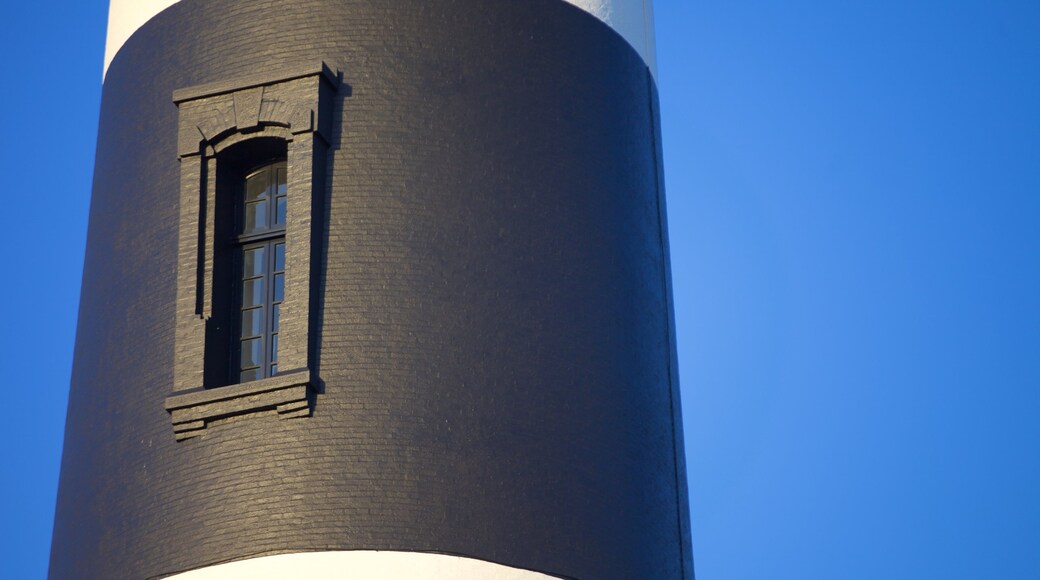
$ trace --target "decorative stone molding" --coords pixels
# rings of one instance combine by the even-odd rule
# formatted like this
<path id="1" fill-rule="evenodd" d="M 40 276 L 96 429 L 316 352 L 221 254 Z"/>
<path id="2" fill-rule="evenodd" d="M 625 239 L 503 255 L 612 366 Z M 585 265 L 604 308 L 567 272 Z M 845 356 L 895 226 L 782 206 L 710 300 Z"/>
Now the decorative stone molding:
<path id="1" fill-rule="evenodd" d="M 167 398 L 165 408 L 171 414 L 176 438 L 181 440 L 197 436 L 207 427 L 207 423 L 221 418 L 273 409 L 282 418 L 296 418 L 310 416 L 309 388 L 312 383 L 310 371 L 303 369 L 296 371 L 284 372 L 272 377 L 251 382 L 210 389 L 202 388 L 176 393 Z"/>
<path id="2" fill-rule="evenodd" d="M 318 294 L 311 282 L 318 279 L 321 253 L 320 238 L 325 191 L 325 160 L 330 141 L 333 99 L 340 82 L 324 62 L 314 66 L 284 71 L 278 74 L 203 85 L 174 91 L 173 100 L 179 111 L 177 151 L 181 169 L 176 336 L 173 392 L 166 402 L 178 441 L 200 435 L 216 420 L 239 415 L 270 415 L 272 409 L 282 418 L 308 417 L 315 400 L 317 378 L 314 373 L 319 329 L 316 318 Z M 231 385 L 214 380 L 206 365 L 227 365 L 229 361 L 206 361 L 207 341 L 228 340 L 231 312 L 214 312 L 215 305 L 228 302 L 220 295 L 233 291 L 215 280 L 216 249 L 223 241 L 218 238 L 218 195 L 226 195 L 218 184 L 222 153 L 232 146 L 256 139 L 265 139 L 286 145 L 288 201 L 286 223 L 285 299 L 281 307 L 279 366 L 287 370 L 260 381 Z"/>

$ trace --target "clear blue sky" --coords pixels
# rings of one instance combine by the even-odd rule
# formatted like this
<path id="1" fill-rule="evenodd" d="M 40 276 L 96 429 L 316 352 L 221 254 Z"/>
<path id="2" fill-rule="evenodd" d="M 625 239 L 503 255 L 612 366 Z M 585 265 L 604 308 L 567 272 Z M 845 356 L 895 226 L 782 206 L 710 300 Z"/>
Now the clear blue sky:
<path id="1" fill-rule="evenodd" d="M 666 171 L 696 568 L 700 580 L 962 579 L 1040 580 L 1040 1 L 870 1 L 656 0 Z M 6 33 L 0 38 L 5 210 L 8 245 L 2 277 L 6 298 L 0 344 L 5 416 L 0 422 L 0 498 L 0 578 L 40 578 L 46 572 L 83 256 L 98 107 L 106 8 L 103 0 L 0 3 Z"/>

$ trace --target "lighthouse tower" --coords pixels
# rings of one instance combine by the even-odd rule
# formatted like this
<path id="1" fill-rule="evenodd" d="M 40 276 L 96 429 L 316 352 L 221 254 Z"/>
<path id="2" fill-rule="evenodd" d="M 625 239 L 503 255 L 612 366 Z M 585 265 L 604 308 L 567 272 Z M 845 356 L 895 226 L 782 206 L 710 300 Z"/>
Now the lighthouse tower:
<path id="1" fill-rule="evenodd" d="M 651 0 L 112 0 L 88 241 L 50 570 L 52 579 L 116 578 L 585 579 L 693 579 L 668 262 Z"/>

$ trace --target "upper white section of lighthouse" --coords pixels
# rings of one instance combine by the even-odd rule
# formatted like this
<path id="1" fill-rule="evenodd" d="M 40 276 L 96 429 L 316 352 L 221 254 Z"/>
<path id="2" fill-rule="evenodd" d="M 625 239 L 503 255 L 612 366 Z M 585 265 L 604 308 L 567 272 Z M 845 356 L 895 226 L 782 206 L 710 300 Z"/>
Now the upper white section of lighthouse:
<path id="1" fill-rule="evenodd" d="M 644 59 L 652 73 L 656 77 L 656 61 L 653 12 L 653 0 L 564 0 L 594 15 L 609 25 L 629 42 Z"/>
<path id="2" fill-rule="evenodd" d="M 652 73 L 656 76 L 656 65 L 652 0 L 562 0 L 581 8 L 594 15 L 609 25 L 629 42 L 645 60 Z M 134 32 L 154 16 L 180 0 L 110 0 L 108 29 L 106 45 L 104 69 L 106 73 L 111 62 L 118 51 Z"/>
<path id="3" fill-rule="evenodd" d="M 134 32 L 154 16 L 179 0 L 110 0 L 109 9 L 104 68 L 105 75 L 110 64 L 118 51 Z"/>

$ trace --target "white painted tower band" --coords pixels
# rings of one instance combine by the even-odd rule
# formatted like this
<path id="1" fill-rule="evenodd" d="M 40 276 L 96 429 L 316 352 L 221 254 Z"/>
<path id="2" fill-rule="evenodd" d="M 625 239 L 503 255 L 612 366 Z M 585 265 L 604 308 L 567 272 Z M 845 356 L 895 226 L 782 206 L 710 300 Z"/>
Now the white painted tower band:
<path id="1" fill-rule="evenodd" d="M 656 78 L 656 64 L 652 0 L 562 0 L 585 10 L 609 25 L 630 43 L 643 58 L 652 73 Z M 110 0 L 104 67 L 105 74 L 113 59 L 125 42 L 142 26 L 152 18 L 180 0 Z"/>
<path id="2" fill-rule="evenodd" d="M 108 23 L 104 63 L 104 74 L 106 74 L 109 67 L 116 54 L 129 38 L 142 26 L 153 17 L 178 1 L 179 0 L 110 0 L 109 5 Z"/>
<path id="3" fill-rule="evenodd" d="M 211 566 L 171 576 L 166 580 L 283 580 L 294 578 L 313 580 L 465 580 L 473 579 L 488 580 L 553 580 L 557 577 L 470 558 L 430 553 L 383 551 L 340 551 L 285 554 L 244 560 Z"/>

